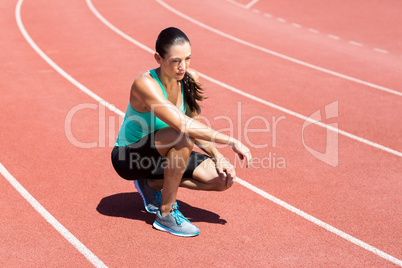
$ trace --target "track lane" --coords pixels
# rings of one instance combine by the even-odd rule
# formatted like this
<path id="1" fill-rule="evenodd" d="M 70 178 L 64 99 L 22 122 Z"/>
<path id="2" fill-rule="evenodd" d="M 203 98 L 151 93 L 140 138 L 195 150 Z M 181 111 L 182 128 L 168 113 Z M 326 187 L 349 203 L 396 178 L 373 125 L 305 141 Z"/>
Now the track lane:
<path id="1" fill-rule="evenodd" d="M 313 71 L 305 70 L 293 64 L 285 63 L 280 59 L 269 57 L 268 67 L 266 55 L 262 53 L 255 57 L 250 57 L 255 51 L 215 35 L 210 38 L 204 38 L 199 27 L 191 28 L 193 43 L 194 55 L 200 55 L 209 60 L 213 59 L 217 66 L 226 66 L 234 60 L 230 51 L 242 51 L 242 54 L 236 55 L 235 61 L 240 63 L 237 67 L 236 72 L 219 72 L 211 75 L 220 79 L 250 93 L 291 109 L 302 114 L 311 114 L 318 107 L 322 107 L 335 100 L 339 100 L 340 106 L 340 118 L 341 128 L 350 132 L 385 145 L 389 147 L 400 148 L 402 142 L 398 134 L 400 126 L 394 123 L 401 106 L 400 99 L 374 92 L 364 86 L 357 86 L 352 82 L 347 82 Z M 126 33 L 136 32 L 123 25 L 122 18 L 127 21 L 127 25 L 134 25 L 136 19 L 145 20 L 150 18 L 131 17 L 127 14 L 115 19 L 111 13 L 111 20 Z M 211 74 L 209 61 L 202 62 L 194 61 L 194 67 L 207 75 Z M 263 90 L 248 81 L 257 81 L 268 86 Z M 376 123 L 376 132 L 373 132 L 372 119 L 378 116 L 382 119 Z M 140 41 L 149 47 L 153 47 L 153 41 L 140 38 Z M 187 27 L 188 22 L 179 20 L 173 23 Z M 106 18 L 115 8 L 111 7 L 105 11 Z M 211 47 L 215 49 L 205 50 L 201 53 L 196 52 L 206 47 Z M 356 104 L 365 109 L 355 109 Z M 257 68 L 258 66 L 267 66 L 265 69 Z M 134 10 L 135 7 L 131 7 L 126 10 Z M 247 73 L 247 78 L 243 77 Z"/>
<path id="2" fill-rule="evenodd" d="M 384 49 L 391 53 L 402 57 L 402 48 L 401 43 L 396 40 L 401 40 L 402 32 L 398 26 L 401 22 L 399 12 L 402 8 L 401 1 L 389 0 L 380 3 L 374 0 L 364 1 L 353 1 L 352 3 L 348 1 L 326 2 L 310 0 L 296 2 L 290 1 L 260 1 L 253 6 L 252 9 L 258 9 L 263 13 L 267 12 L 276 17 L 283 18 L 292 23 L 297 23 L 307 28 L 312 28 L 317 29 L 322 33 L 335 35 L 346 41 L 350 40 L 354 40 L 371 49 L 376 48 Z M 389 41 L 394 39 L 394 43 Z M 287 7 L 292 6 L 292 8 Z"/>
<path id="3" fill-rule="evenodd" d="M 0 222 L 0 235 L 2 239 L 2 244 L 0 247 L 0 253 L 1 257 L 0 264 L 3 267 L 63 267 L 67 267 L 71 260 L 82 267 L 91 267 L 92 265 L 70 244 L 31 207 L 28 203 L 7 181 L 1 174 L 0 176 L 0 186 L 2 190 L 2 197 L 0 200 L 0 205 L 2 208 L 2 216 Z"/>
<path id="4" fill-rule="evenodd" d="M 83 131 L 84 132 L 83 135 L 84 136 L 86 135 L 84 134 L 88 135 L 88 133 L 84 133 L 87 131 Z M 260 259 L 256 256 L 254 257 L 258 259 L 256 260 L 263 261 Z M 128 239 L 124 240 L 124 242 L 125 240 L 127 244 L 128 243 L 130 242 L 126 240 Z M 224 202 L 224 199 L 220 200 L 218 201 Z M 96 126 L 93 127 L 96 129 Z M 113 222 L 113 220 L 109 221 L 112 222 Z M 285 261 L 285 259 L 281 260 L 284 261 Z M 85 155 L 83 155 L 84 157 L 85 159 Z M 225 211 L 226 212 L 227 212 L 226 208 Z M 117 230 L 115 231 L 119 231 L 121 230 Z M 239 248 L 242 249 L 242 247 Z M 113 257 L 116 258 L 116 256 Z M 216 195 L 211 195 L 214 196 Z M 234 231 L 237 229 L 233 230 Z M 214 228 L 213 226 L 212 228 Z M 301 241 L 300 239 L 299 241 Z M 227 250 L 229 250 L 228 248 Z M 96 53 L 95 52 L 95 54 L 96 54 Z M 95 63 L 95 65 L 96 65 L 96 64 Z M 85 119 L 84 118 L 84 120 L 85 120 Z M 96 154 L 95 153 L 95 155 L 96 155 Z M 81 171 L 82 173 L 82 170 Z M 192 192 L 192 194 L 193 194 L 193 193 Z M 233 196 L 233 198 L 234 198 L 234 197 Z M 187 200 L 187 199 L 186 198 L 186 200 Z M 137 209 L 138 209 L 138 208 L 137 207 Z M 191 210 L 190 209 L 190 211 L 191 211 Z M 131 214 L 132 214 L 132 213 L 131 212 Z M 135 215 L 134 216 L 135 218 Z M 232 220 L 233 220 L 233 219 L 232 218 Z M 127 227 L 128 227 L 128 226 L 127 225 Z M 127 235 L 127 234 L 126 233 L 126 235 Z M 114 240 L 113 239 L 113 241 L 114 241 Z M 211 240 L 211 242 L 212 242 L 212 241 Z M 280 247 L 279 246 L 279 248 L 280 248 Z M 251 252 L 250 251 L 250 253 L 251 253 Z M 152 256 L 152 255 L 151 254 L 151 256 Z M 300 261 L 300 260 L 299 259 L 299 261 Z"/>
<path id="5" fill-rule="evenodd" d="M 377 53 L 365 47 L 354 46 L 347 42 L 335 42 L 326 36 L 315 34 L 310 31 L 302 31 L 288 24 L 268 19 L 263 15 L 239 8 L 226 1 L 205 1 L 201 4 L 193 0 L 188 0 L 186 5 L 182 5 L 176 0 L 155 0 L 162 6 L 178 16 L 184 17 L 189 16 L 186 20 L 192 23 L 197 23 L 194 20 L 204 23 L 206 27 L 212 27 L 211 31 L 215 30 L 234 37 L 259 47 L 311 64 L 372 83 L 382 85 L 401 92 L 398 73 L 401 68 L 400 55 L 386 55 Z M 398 37 L 387 39 L 389 43 L 398 43 Z M 219 19 L 222 14 L 226 15 L 224 20 Z"/>
<path id="6" fill-rule="evenodd" d="M 53 101 L 52 94 L 38 95 L 38 91 L 51 85 L 49 77 L 54 75 L 53 70 L 37 56 L 22 36 L 15 22 L 15 3 L 8 2 L 3 6 L 5 11 L 0 23 L 8 26 L 0 30 L 1 39 L 8 41 L 0 43 L 1 51 L 0 56 L 4 68 L 0 75 L 0 85 L 2 96 L 0 103 L 1 119 L 0 135 L 2 140 L 0 144 L 1 157 L 0 162 L 30 191 L 33 183 L 42 190 L 36 193 L 35 197 L 43 198 L 47 194 L 51 195 L 58 190 L 52 184 L 52 190 L 48 193 L 49 182 L 44 183 L 42 170 L 53 166 L 47 155 L 38 156 L 37 152 L 43 152 L 43 146 L 54 146 L 54 144 L 46 144 L 45 137 L 54 135 L 54 126 L 47 123 L 52 120 L 52 110 L 46 110 L 47 105 Z M 73 259 L 75 264 L 85 268 L 92 266 L 84 256 L 63 237 L 36 211 L 27 202 L 7 181 L 2 170 L 0 177 L 2 193 L 1 203 L 2 213 L 0 228 L 0 236 L 3 242 L 0 247 L 1 257 L 0 266 L 9 267 L 48 266 L 69 267 Z M 38 130 L 38 134 L 34 133 Z"/>

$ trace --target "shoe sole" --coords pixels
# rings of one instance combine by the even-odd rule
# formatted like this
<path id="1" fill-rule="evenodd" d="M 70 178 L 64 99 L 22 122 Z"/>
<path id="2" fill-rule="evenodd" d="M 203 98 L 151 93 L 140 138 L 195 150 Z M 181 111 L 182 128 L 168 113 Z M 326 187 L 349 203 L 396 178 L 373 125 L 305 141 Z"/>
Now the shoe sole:
<path id="1" fill-rule="evenodd" d="M 158 230 L 162 231 L 167 232 L 173 235 L 183 237 L 190 237 L 197 236 L 199 233 L 199 231 L 195 233 L 189 234 L 177 232 L 166 227 L 162 225 L 155 221 L 153 224 L 153 227 Z"/>
<path id="2" fill-rule="evenodd" d="M 145 209 L 148 213 L 155 214 L 156 214 L 156 211 L 149 210 L 147 205 L 148 205 L 146 201 L 145 197 L 138 183 L 138 180 L 134 180 L 134 183 L 135 187 L 140 195 L 142 197 Z"/>

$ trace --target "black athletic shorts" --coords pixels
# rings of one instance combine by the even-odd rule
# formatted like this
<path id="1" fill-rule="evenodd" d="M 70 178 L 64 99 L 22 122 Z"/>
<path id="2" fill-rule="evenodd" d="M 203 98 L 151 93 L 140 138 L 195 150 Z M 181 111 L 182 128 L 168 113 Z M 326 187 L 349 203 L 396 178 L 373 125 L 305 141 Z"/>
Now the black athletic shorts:
<path id="1" fill-rule="evenodd" d="M 112 151 L 111 155 L 113 167 L 119 176 L 127 180 L 148 179 L 164 179 L 164 167 L 167 165 L 165 157 L 161 156 L 157 150 L 154 142 L 154 138 L 157 131 L 154 131 L 137 142 L 126 146 L 115 146 Z M 183 175 L 183 178 L 191 178 L 196 167 L 198 167 L 202 162 L 210 157 L 204 154 L 193 151 L 189 158 L 186 169 Z"/>

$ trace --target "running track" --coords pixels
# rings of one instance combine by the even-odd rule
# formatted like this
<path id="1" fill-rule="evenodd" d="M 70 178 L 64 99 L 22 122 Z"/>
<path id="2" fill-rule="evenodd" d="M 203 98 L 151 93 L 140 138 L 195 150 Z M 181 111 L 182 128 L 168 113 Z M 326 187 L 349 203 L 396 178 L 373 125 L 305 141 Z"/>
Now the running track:
<path id="1" fill-rule="evenodd" d="M 305 0 L 295 3 L 288 1 L 198 1 L 156 0 L 78 1 L 20 0 L 3 2 L 1 21 L 1 100 L 0 184 L 1 190 L 0 267 L 86 267 L 97 266 L 122 267 L 183 266 L 246 267 L 323 266 L 389 267 L 402 264 L 401 200 L 402 104 L 402 58 L 400 1 L 339 1 L 324 6 L 321 1 Z M 179 198 L 181 211 L 201 229 L 200 236 L 190 239 L 178 238 L 152 229 L 153 216 L 143 211 L 140 197 L 131 183 L 120 179 L 110 166 L 110 153 L 119 125 L 119 111 L 125 111 L 130 84 L 137 74 L 156 65 L 150 53 L 159 30 L 174 25 L 188 33 L 193 47 L 192 67 L 203 73 L 201 81 L 209 98 L 203 105 L 203 113 L 214 128 L 230 132 L 242 141 L 269 146 L 252 149 L 253 156 L 266 161 L 271 154 L 271 166 L 238 168 L 239 183 L 228 191 L 221 193 L 196 192 L 180 189 Z M 326 164 L 309 153 L 304 145 L 325 153 L 327 134 L 338 139 L 335 167 Z M 340 128 L 339 134 L 311 124 L 303 130 L 306 118 L 320 110 L 323 123 Z M 124 38 L 104 24 L 90 8 L 90 4 L 119 31 L 127 34 Z M 336 103 L 336 109 L 334 117 L 326 119 L 324 107 Z M 83 91 L 87 89 L 105 100 L 111 111 Z M 239 128 L 266 129 L 271 131 L 250 132 L 247 136 Z M 230 149 L 222 147 L 222 152 L 236 162 Z M 36 45 L 43 53 L 41 57 L 31 46 Z M 58 72 L 70 75 L 69 81 Z M 54 62 L 53 68 L 43 57 Z M 284 160 L 286 169 L 277 164 Z"/>

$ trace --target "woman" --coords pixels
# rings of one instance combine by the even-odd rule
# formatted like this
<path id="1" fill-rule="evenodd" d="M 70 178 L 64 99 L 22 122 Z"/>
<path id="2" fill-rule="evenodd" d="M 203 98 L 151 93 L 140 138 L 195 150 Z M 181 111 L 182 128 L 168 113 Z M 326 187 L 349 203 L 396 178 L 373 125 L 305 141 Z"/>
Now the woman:
<path id="1" fill-rule="evenodd" d="M 112 163 L 117 173 L 126 180 L 134 180 L 137 189 L 144 201 L 145 208 L 148 212 L 157 214 L 153 226 L 157 229 L 181 236 L 196 236 L 200 230 L 181 214 L 176 203 L 176 198 L 179 186 L 197 190 L 213 190 L 218 191 L 225 190 L 231 187 L 236 175 L 233 167 L 213 145 L 213 143 L 228 144 L 240 158 L 249 162 L 251 157 L 249 149 L 240 142 L 233 138 L 209 128 L 197 120 L 200 112 L 198 101 L 203 100 L 198 73 L 190 69 L 191 49 L 190 41 L 182 31 L 176 28 L 170 27 L 160 33 L 156 42 L 156 52 L 154 56 L 160 67 L 138 75 L 132 86 L 129 103 L 126 112 L 115 146 L 112 152 Z M 195 144 L 210 156 L 192 151 Z"/>

